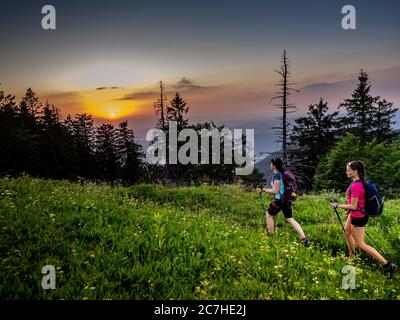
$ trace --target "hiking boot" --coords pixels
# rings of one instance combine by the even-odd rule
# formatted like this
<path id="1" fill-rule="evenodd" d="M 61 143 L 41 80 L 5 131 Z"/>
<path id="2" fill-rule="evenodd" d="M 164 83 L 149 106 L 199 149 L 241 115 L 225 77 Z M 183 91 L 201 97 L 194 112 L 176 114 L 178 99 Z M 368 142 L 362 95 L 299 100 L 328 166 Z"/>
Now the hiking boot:
<path id="1" fill-rule="evenodd" d="M 310 242 L 308 238 L 304 238 L 300 240 L 302 241 L 300 242 L 302 242 L 304 246 L 308 247 L 310 244 Z"/>
<path id="2" fill-rule="evenodd" d="M 274 234 L 269 232 L 270 231 L 266 231 L 265 234 L 266 237 L 268 237 L 272 238 Z"/>
<path id="3" fill-rule="evenodd" d="M 396 264 L 389 262 L 384 266 L 384 273 L 388 275 L 390 277 L 392 277 L 394 273 L 398 268 L 398 266 Z"/>

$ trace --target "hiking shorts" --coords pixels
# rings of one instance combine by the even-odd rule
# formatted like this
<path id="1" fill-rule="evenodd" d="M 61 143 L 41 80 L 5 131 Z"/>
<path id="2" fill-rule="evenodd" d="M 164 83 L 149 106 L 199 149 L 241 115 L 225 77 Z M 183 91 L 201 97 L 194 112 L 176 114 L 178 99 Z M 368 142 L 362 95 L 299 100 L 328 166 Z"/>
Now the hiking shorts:
<path id="1" fill-rule="evenodd" d="M 279 212 L 280 211 L 282 210 L 283 214 L 286 219 L 291 218 L 292 218 L 292 206 L 291 204 L 286 202 L 281 202 L 283 201 L 279 199 L 275 199 L 270 205 L 268 211 L 269 214 L 273 216 L 277 215 Z"/>
<path id="2" fill-rule="evenodd" d="M 369 216 L 365 215 L 364 217 L 354 217 L 350 216 L 351 222 L 352 225 L 358 227 L 364 227 L 367 223 L 369 219 Z"/>

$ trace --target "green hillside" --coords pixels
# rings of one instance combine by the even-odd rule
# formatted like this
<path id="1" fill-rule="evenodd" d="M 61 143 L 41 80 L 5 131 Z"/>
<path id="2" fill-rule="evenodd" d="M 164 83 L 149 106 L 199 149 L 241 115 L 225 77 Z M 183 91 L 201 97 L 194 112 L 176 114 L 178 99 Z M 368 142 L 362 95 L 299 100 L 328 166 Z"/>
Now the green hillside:
<path id="1" fill-rule="evenodd" d="M 350 261 L 345 257 L 346 247 L 340 226 L 328 202 L 336 194 L 306 195 L 296 202 L 294 216 L 302 225 L 313 244 L 307 248 L 301 245 L 295 233 L 280 214 L 277 219 L 277 232 L 273 239 L 264 236 L 264 215 L 258 194 L 246 192 L 237 186 L 217 187 L 210 186 L 171 188 L 154 185 L 141 185 L 125 188 L 35 179 L 26 176 L 15 179 L 0 178 L 0 299 L 400 299 L 400 275 L 390 279 L 384 275 L 379 264 L 360 251 L 355 261 Z M 366 230 L 391 259 L 399 263 L 400 247 L 400 199 L 386 202 L 386 209 L 379 221 L 371 221 Z M 56 269 L 57 290 L 43 290 L 41 284 L 43 275 L 41 271 L 44 265 L 53 265 Z M 342 289 L 342 268 L 349 264 L 356 268 L 356 290 Z"/>

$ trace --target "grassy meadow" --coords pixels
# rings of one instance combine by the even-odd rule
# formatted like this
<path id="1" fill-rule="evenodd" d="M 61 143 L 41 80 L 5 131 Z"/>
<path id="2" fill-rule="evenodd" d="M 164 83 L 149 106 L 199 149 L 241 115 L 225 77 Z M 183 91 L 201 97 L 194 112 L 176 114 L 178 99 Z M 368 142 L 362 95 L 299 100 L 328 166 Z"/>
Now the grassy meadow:
<path id="1" fill-rule="evenodd" d="M 327 202 L 333 197 L 340 199 L 339 194 L 303 195 L 295 204 L 294 216 L 303 227 L 312 244 L 307 248 L 300 243 L 296 234 L 280 213 L 276 220 L 277 230 L 274 238 L 266 238 L 264 214 L 258 193 L 248 192 L 238 186 L 215 187 L 211 186 L 169 188 L 157 185 L 140 185 L 129 187 L 112 187 L 104 185 L 70 183 L 66 181 L 43 180 L 24 176 L 17 178 L 0 178 L 0 299 L 225 299 L 396 299 L 400 299 L 400 274 L 391 279 L 384 275 L 379 264 L 360 251 L 354 262 L 346 258 L 346 245 L 338 220 Z M 400 200 L 387 201 L 385 210 L 380 220 L 370 220 L 366 230 L 391 260 L 398 263 L 400 254 Z M 43 275 L 41 271 L 44 265 L 53 265 L 56 270 L 56 290 L 44 290 L 41 285 Z M 342 268 L 350 263 L 356 269 L 356 289 L 342 289 Z M 271 198 L 264 197 L 266 207 Z"/>

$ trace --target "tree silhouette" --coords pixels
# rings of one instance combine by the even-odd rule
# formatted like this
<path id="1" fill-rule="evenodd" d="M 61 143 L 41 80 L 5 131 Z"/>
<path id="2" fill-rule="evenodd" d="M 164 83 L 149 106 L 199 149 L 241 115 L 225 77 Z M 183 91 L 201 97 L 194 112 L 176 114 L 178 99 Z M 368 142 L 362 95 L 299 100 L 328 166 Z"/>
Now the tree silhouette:
<path id="1" fill-rule="evenodd" d="M 162 81 L 159 82 L 160 88 L 160 96 L 154 104 L 154 109 L 156 114 L 158 118 L 156 127 L 164 131 L 168 130 L 167 129 L 166 112 L 166 104 L 167 98 L 164 92 L 165 88 L 165 86 Z"/>
<path id="2" fill-rule="evenodd" d="M 56 179 L 60 179 L 66 177 L 73 178 L 74 174 L 74 170 L 72 158 L 74 150 L 73 147 L 73 141 L 66 128 L 62 123 L 60 113 L 58 109 L 46 101 L 39 119 L 41 136 L 40 153 L 41 176 Z"/>
<path id="3" fill-rule="evenodd" d="M 398 109 L 393 108 L 393 103 L 387 101 L 378 96 L 373 96 L 370 94 L 371 84 L 367 73 L 363 70 L 361 70 L 358 79 L 359 81 L 356 88 L 353 92 L 351 98 L 347 98 L 339 107 L 340 108 L 344 107 L 347 113 L 345 117 L 340 120 L 347 127 L 347 131 L 360 139 L 362 146 L 376 138 L 380 142 L 386 141 L 390 142 L 393 137 L 393 132 L 391 127 L 394 123 L 393 119 Z"/>
<path id="4" fill-rule="evenodd" d="M 176 122 L 178 135 L 181 130 L 188 128 L 189 120 L 184 117 L 188 113 L 189 109 L 186 102 L 180 95 L 177 91 L 174 98 L 170 103 L 170 104 L 167 108 L 166 112 L 166 116 L 168 121 L 168 126 L 171 121 Z M 168 176 L 177 179 L 184 177 L 185 173 L 189 166 L 180 164 L 174 164 L 168 163 Z M 178 151 L 181 146 L 186 143 L 182 141 L 177 141 L 177 145 Z M 167 150 L 171 150 L 171 146 L 167 145 L 168 146 Z M 169 159 L 169 157 L 166 158 Z"/>
<path id="5" fill-rule="evenodd" d="M 125 122 L 120 123 L 116 133 L 116 140 L 118 156 L 118 160 L 120 167 L 120 176 L 123 181 L 128 184 L 136 183 L 140 180 L 143 170 L 144 170 L 142 160 L 143 155 L 141 146 L 135 142 L 135 136 L 133 130 L 128 129 L 128 121 L 123 121 Z"/>
<path id="6" fill-rule="evenodd" d="M 297 118 L 293 127 L 290 138 L 290 146 L 289 150 L 290 158 L 290 167 L 308 191 L 312 186 L 312 180 L 319 162 L 327 153 L 330 149 L 338 140 L 337 134 L 339 125 L 337 120 L 338 116 L 338 112 L 328 114 L 328 105 L 321 97 L 319 103 L 309 106 L 306 116 Z"/>
<path id="7" fill-rule="evenodd" d="M 188 113 L 189 109 L 185 100 L 183 99 L 182 98 L 178 92 L 176 92 L 174 99 L 171 101 L 170 106 L 167 107 L 167 117 L 168 121 L 173 121 L 177 122 L 177 127 L 178 131 L 188 127 L 189 120 L 184 118 L 184 116 Z"/>
<path id="8" fill-rule="evenodd" d="M 21 138 L 21 130 L 22 132 L 18 115 L 17 105 L 15 101 L 15 97 L 4 93 L 4 91 L 0 90 L 0 148 L 1 152 L 0 163 L 0 172 L 8 174 L 14 174 L 18 172 L 21 166 L 18 157 L 19 152 L 23 149 L 23 142 Z"/>
<path id="9" fill-rule="evenodd" d="M 97 176 L 111 182 L 113 186 L 116 178 L 117 171 L 118 149 L 116 139 L 116 131 L 113 125 L 109 124 L 102 124 L 100 127 L 96 128 L 96 139 L 95 152 L 97 167 L 98 171 Z"/>
<path id="10" fill-rule="evenodd" d="M 31 88 L 28 88 L 25 95 L 22 99 L 19 105 L 19 116 L 25 128 L 31 129 L 32 130 L 36 129 L 37 122 L 36 121 L 40 113 L 41 104 L 37 96 Z"/>
<path id="11" fill-rule="evenodd" d="M 343 103 L 340 104 L 339 108 L 345 108 L 347 113 L 345 117 L 340 120 L 347 128 L 348 132 L 359 138 L 361 140 L 361 144 L 364 144 L 371 140 L 371 134 L 373 123 L 373 112 L 374 104 L 378 101 L 379 97 L 373 97 L 370 93 L 371 85 L 367 73 L 361 70 L 358 79 L 358 83 L 350 98 L 346 98 Z"/>
<path id="12" fill-rule="evenodd" d="M 286 54 L 286 50 L 284 50 L 282 57 L 282 64 L 280 70 L 274 70 L 283 78 L 275 86 L 279 86 L 280 91 L 276 93 L 278 95 L 274 97 L 270 100 L 279 100 L 279 102 L 273 105 L 282 110 L 282 117 L 278 118 L 281 120 L 281 125 L 278 127 L 271 128 L 277 130 L 278 139 L 277 142 L 282 142 L 282 156 L 285 167 L 288 165 L 288 141 L 289 131 L 288 114 L 296 112 L 297 108 L 289 102 L 289 96 L 291 95 L 291 91 L 300 92 L 290 86 L 296 84 L 291 82 L 290 83 L 289 61 Z"/>
<path id="13" fill-rule="evenodd" d="M 81 114 L 76 114 L 75 119 L 67 118 L 66 124 L 72 132 L 76 151 L 76 157 L 75 161 L 77 168 L 77 173 L 79 177 L 92 178 L 96 175 L 95 168 L 93 164 L 95 161 L 94 151 L 95 145 L 95 129 L 93 124 L 93 120 L 92 116 L 85 113 Z"/>
<path id="14" fill-rule="evenodd" d="M 160 88 L 160 95 L 156 102 L 154 104 L 154 110 L 157 116 L 157 121 L 156 128 L 160 129 L 166 133 L 168 130 L 168 126 L 166 112 L 167 107 L 166 104 L 167 98 L 164 92 L 165 88 L 165 86 L 162 81 L 159 82 Z M 166 157 L 164 167 L 164 173 L 165 177 L 169 178 L 169 146 L 168 135 L 166 135 L 167 143 Z"/>
<path id="15" fill-rule="evenodd" d="M 18 117 L 20 125 L 19 143 L 16 149 L 17 153 L 16 157 L 18 162 L 17 166 L 19 167 L 18 171 L 23 170 L 34 175 L 40 175 L 41 171 L 40 158 L 40 131 L 38 119 L 40 112 L 41 104 L 38 97 L 31 88 L 28 88 L 24 96 L 18 106 Z"/>
<path id="16" fill-rule="evenodd" d="M 378 143 L 385 142 L 391 142 L 396 135 L 392 129 L 392 125 L 396 123 L 393 119 L 395 115 L 398 110 L 397 108 L 393 108 L 393 103 L 387 101 L 384 99 L 378 101 L 375 107 L 372 112 L 372 131 L 371 133 L 373 137 L 375 137 Z"/>

